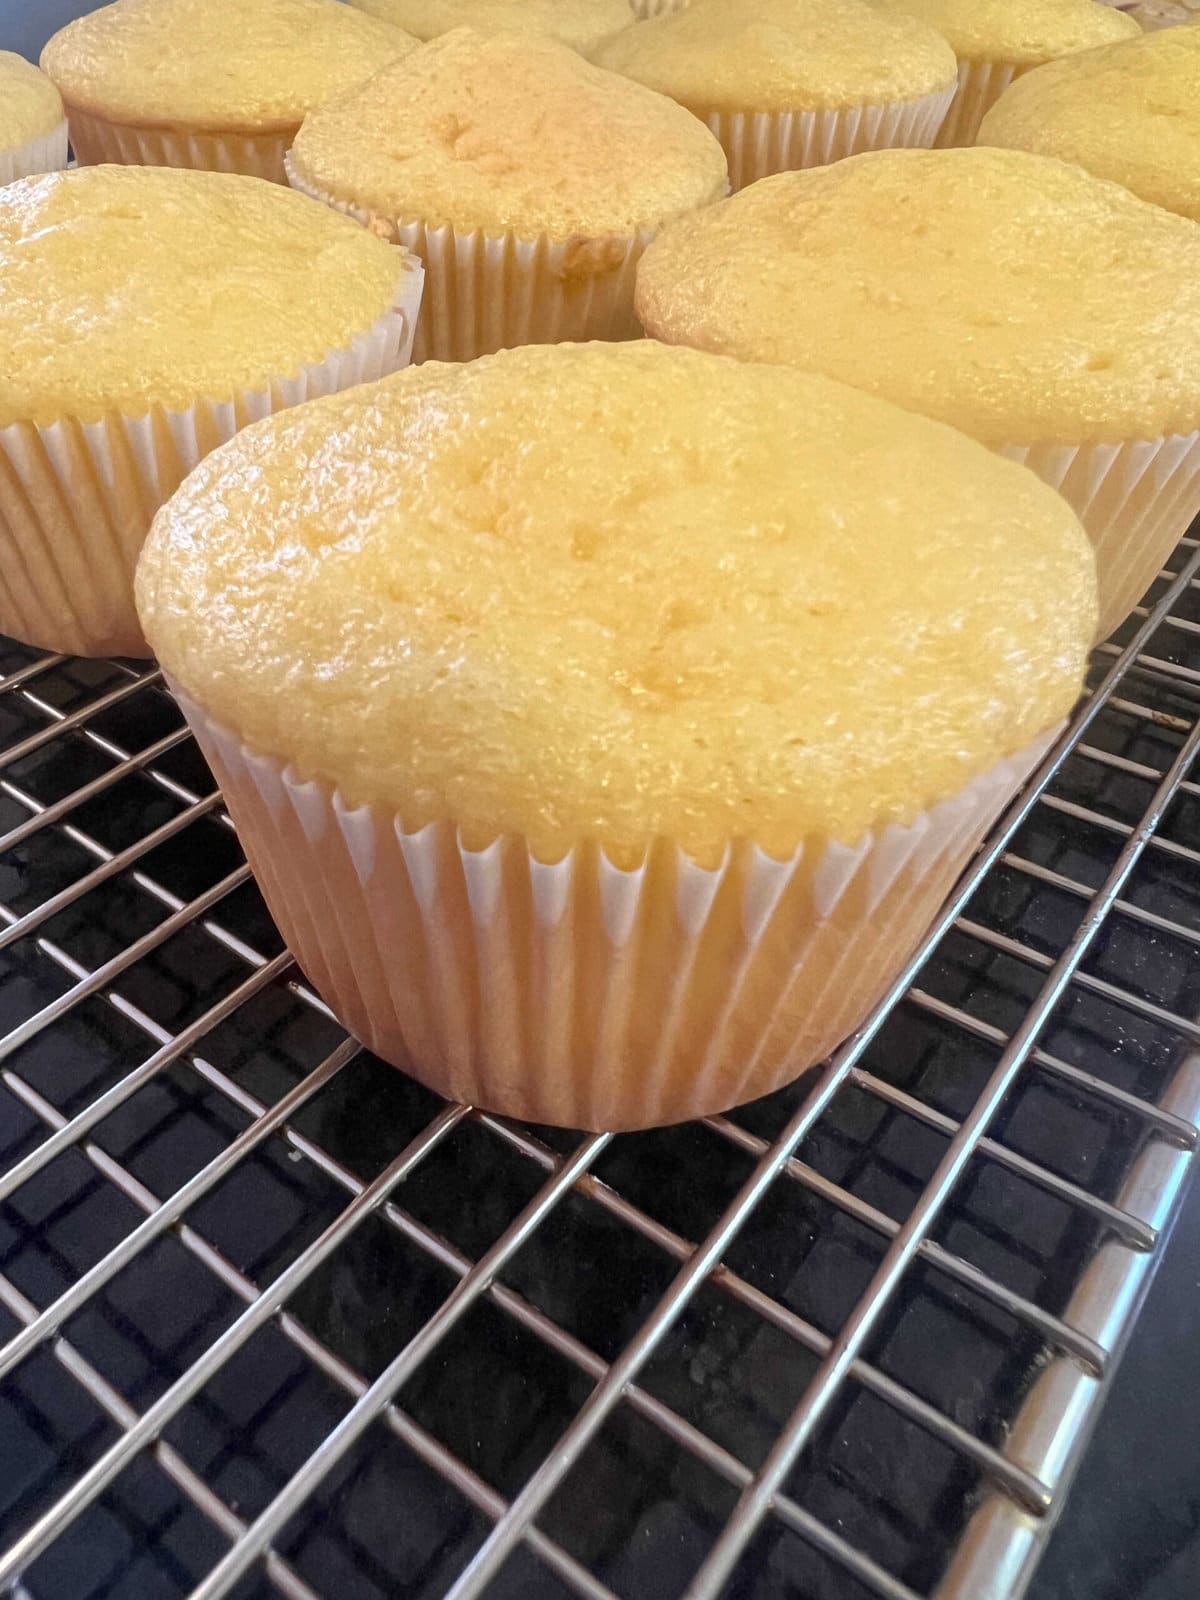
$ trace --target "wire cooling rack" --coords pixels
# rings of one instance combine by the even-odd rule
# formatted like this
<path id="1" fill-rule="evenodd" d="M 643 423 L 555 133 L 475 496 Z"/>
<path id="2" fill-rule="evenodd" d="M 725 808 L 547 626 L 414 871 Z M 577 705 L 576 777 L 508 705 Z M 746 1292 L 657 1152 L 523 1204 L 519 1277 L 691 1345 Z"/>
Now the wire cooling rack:
<path id="1" fill-rule="evenodd" d="M 0 643 L 0 1591 L 22 1600 L 441 1597 L 800 1597 L 810 1600 L 1018 1597 L 1028 1582 L 1192 1165 L 1200 1103 L 1200 783 L 1188 777 L 1200 745 L 1200 547 L 1186 539 L 1119 642 L 1096 652 L 1088 699 L 1068 738 L 1002 824 L 896 989 L 856 1037 L 792 1088 L 727 1116 L 640 1136 L 573 1136 L 446 1105 L 348 1040 L 289 960 L 257 894 L 212 781 L 156 671 L 141 664 L 74 661 Z"/>

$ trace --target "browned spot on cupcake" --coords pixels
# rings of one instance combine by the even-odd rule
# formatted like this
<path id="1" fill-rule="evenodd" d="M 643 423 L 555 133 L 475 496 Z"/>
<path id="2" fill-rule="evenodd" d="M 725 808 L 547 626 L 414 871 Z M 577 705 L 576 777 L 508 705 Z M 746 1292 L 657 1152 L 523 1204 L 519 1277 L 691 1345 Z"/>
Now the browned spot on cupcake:
<path id="1" fill-rule="evenodd" d="M 575 236 L 567 243 L 565 255 L 558 276 L 565 282 L 577 281 L 617 270 L 624 260 L 627 252 L 627 242 L 617 237 L 597 238 Z"/>

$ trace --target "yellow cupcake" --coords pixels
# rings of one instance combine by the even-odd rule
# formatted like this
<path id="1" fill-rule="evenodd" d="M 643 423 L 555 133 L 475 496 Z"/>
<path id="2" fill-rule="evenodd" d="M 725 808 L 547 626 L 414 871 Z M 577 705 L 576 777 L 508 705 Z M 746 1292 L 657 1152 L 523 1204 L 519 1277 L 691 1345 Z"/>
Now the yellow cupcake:
<path id="1" fill-rule="evenodd" d="M 421 40 L 429 40 L 462 25 L 482 32 L 516 32 L 549 37 L 577 50 L 588 50 L 610 34 L 631 24 L 634 19 L 628 0 L 351 0 L 352 5 L 402 28 Z"/>
<path id="2" fill-rule="evenodd" d="M 581 337 L 628 338 L 638 333 L 632 305 L 634 264 L 661 224 L 718 198 L 726 191 L 726 160 L 714 136 L 674 102 L 594 66 L 552 39 L 456 29 L 377 75 L 353 95 L 307 118 L 287 159 L 292 185 L 384 231 L 423 258 L 428 272 L 416 356 L 461 360 L 514 344 L 554 342 Z"/>
<path id="3" fill-rule="evenodd" d="M 22 177 L 59 169 L 67 165 L 68 137 L 62 102 L 53 84 L 46 75 L 21 56 L 0 49 L 0 186 Z"/>
<path id="4" fill-rule="evenodd" d="M 1077 163 L 1096 175 L 1113 180 L 1148 201 L 1200 222 L 1200 29 L 1180 28 L 1145 35 L 1137 40 L 1065 58 L 1031 72 L 1012 86 L 984 119 L 978 138 L 980 144 L 1022 149 Z"/>
<path id="5" fill-rule="evenodd" d="M 240 176 L 131 167 L 96 167 L 18 181 L 0 191 L 0 586 L 0 631 L 39 646 L 79 654 L 145 654 L 132 597 L 132 571 L 151 517 L 195 462 L 248 421 L 314 395 L 389 373 L 408 359 L 420 290 L 420 266 L 350 222 L 285 190 Z"/>
<path id="6" fill-rule="evenodd" d="M 973 144 L 983 115 L 1015 78 L 1033 67 L 1068 54 L 1139 36 L 1139 25 L 1124 13 L 1090 0 L 872 0 L 883 8 L 921 18 L 945 36 L 959 60 L 959 89 L 936 142 L 942 146 Z"/>
<path id="7" fill-rule="evenodd" d="M 197 470 L 156 520 L 136 580 L 143 625 L 215 770 L 273 913 L 302 966 L 352 1032 L 442 1093 L 536 1121 L 603 1127 L 643 1126 L 711 1112 L 785 1083 L 849 1032 L 901 966 L 983 831 L 1076 699 L 1096 616 L 1093 560 L 1073 513 L 1031 474 L 950 430 L 818 377 L 640 343 L 511 350 L 466 366 L 429 365 L 251 428 Z"/>
<path id="8" fill-rule="evenodd" d="M 993 447 L 1026 460 L 1073 503 L 1097 546 L 1103 632 L 1111 631 L 1138 601 L 1200 505 L 1200 229 L 1070 165 L 1022 152 L 978 149 L 877 152 L 813 172 L 781 174 L 667 230 L 640 263 L 636 303 L 643 325 L 655 337 L 749 359 L 790 363 L 822 372 L 961 428 Z"/>
<path id="9" fill-rule="evenodd" d="M 66 101 L 72 145 L 80 163 L 121 162 L 239 172 L 285 184 L 283 157 L 307 111 L 343 94 L 416 46 L 416 41 L 402 31 L 331 0 L 129 0 L 117 0 L 66 25 L 47 43 L 41 62 Z"/>
<path id="10" fill-rule="evenodd" d="M 857 0 L 693 0 L 688 8 L 622 31 L 595 50 L 592 59 L 678 101 L 707 123 L 727 151 L 732 186 L 737 189 L 777 171 L 823 164 L 866 149 L 932 143 L 956 88 L 956 59 L 943 38 L 927 25 L 905 16 L 890 17 Z"/>

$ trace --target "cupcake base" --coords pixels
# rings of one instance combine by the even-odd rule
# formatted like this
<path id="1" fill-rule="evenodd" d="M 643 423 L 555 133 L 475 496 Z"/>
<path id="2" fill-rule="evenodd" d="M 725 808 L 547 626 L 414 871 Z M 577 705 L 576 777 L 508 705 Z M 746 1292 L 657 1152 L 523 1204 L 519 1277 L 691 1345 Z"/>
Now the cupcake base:
<path id="1" fill-rule="evenodd" d="M 1027 70 L 1009 61 L 963 61 L 959 63 L 957 88 L 934 143 L 937 148 L 974 146 L 984 116 L 1021 72 Z"/>
<path id="2" fill-rule="evenodd" d="M 1049 444 L 1003 446 L 997 452 L 1026 465 L 1067 500 L 1079 517 L 1095 548 L 1100 600 L 1099 641 L 1107 638 L 1139 602 L 1200 510 L 1200 432 L 1154 439 L 1072 446 Z"/>
<path id="3" fill-rule="evenodd" d="M 425 288 L 412 359 L 462 361 L 524 344 L 634 339 L 642 335 L 633 307 L 637 262 L 654 235 L 649 229 L 630 237 L 578 238 L 562 242 L 543 237 L 523 238 L 511 233 L 459 232 L 449 226 L 431 227 L 421 222 L 382 218 L 313 187 L 297 174 L 289 158 L 286 169 L 292 186 L 405 247 L 425 263 Z"/>
<path id="4" fill-rule="evenodd" d="M 219 131 L 148 127 L 121 124 L 68 105 L 67 109 L 72 149 L 81 166 L 105 163 L 168 167 L 236 173 L 286 185 L 284 158 L 299 127 L 258 133 L 233 130 Z"/>
<path id="5" fill-rule="evenodd" d="M 724 148 L 728 161 L 731 188 L 735 191 L 772 174 L 824 165 L 866 151 L 902 147 L 928 148 L 932 146 L 956 92 L 955 84 L 938 93 L 909 100 L 820 111 L 758 112 L 705 111 L 690 107 L 709 127 Z"/>
<path id="6" fill-rule="evenodd" d="M 92 422 L 68 417 L 43 426 L 21 420 L 0 429 L 0 632 L 41 648 L 77 655 L 149 655 L 133 602 L 133 573 L 153 515 L 200 459 L 247 424 L 302 401 L 387 375 L 408 362 L 421 291 L 422 272 L 415 261 L 404 276 L 394 307 L 345 348 L 255 391 L 244 391 L 226 400 L 202 399 L 181 412 L 155 407 L 138 416 L 113 411 Z"/>
<path id="7" fill-rule="evenodd" d="M 518 836 L 500 836 L 484 849 L 467 849 L 451 823 L 435 823 L 414 832 L 381 807 L 349 807 L 335 790 L 251 750 L 176 689 L 187 718 L 216 775 L 267 903 L 300 965 L 344 1024 L 370 1048 L 441 1094 L 506 1115 L 557 1125 L 616 1130 L 654 1126 L 717 1112 L 775 1089 L 821 1058 L 855 1027 L 900 970 L 986 829 L 1052 741 L 1051 734 L 905 826 L 887 826 L 850 847 L 814 837 L 786 861 L 774 860 L 749 841 L 730 842 L 718 867 L 702 869 L 668 839 L 655 840 L 636 869 L 618 868 L 595 844 L 580 844 L 559 862 L 541 863 Z"/>
<path id="8" fill-rule="evenodd" d="M 66 167 L 68 158 L 68 124 L 65 120 L 49 131 L 13 148 L 0 150 L 0 187 L 24 177 L 60 170 Z"/>

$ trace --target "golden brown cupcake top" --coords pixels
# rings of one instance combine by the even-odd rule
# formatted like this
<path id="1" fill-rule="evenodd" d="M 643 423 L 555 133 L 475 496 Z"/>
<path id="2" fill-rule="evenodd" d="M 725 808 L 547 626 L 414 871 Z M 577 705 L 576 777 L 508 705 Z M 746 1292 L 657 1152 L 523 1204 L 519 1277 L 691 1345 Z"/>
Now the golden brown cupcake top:
<path id="1" fill-rule="evenodd" d="M 1073 52 L 1086 50 L 1140 34 L 1138 24 L 1126 14 L 1091 0 L 871 0 L 887 11 L 915 16 L 940 31 L 960 59 L 1034 65 Z"/>
<path id="2" fill-rule="evenodd" d="M 906 821 L 1027 745 L 1066 715 L 1077 696 L 1096 618 L 1093 554 L 1071 510 L 1031 473 L 952 431 L 822 378 L 643 342 L 520 348 L 464 365 L 430 364 L 256 423 L 201 464 L 155 521 L 138 573 L 139 616 L 168 674 L 211 716 L 259 751 L 338 786 L 347 804 L 378 802 L 411 827 L 453 818 L 472 849 L 510 831 L 549 861 L 589 839 L 626 864 L 663 835 L 709 866 L 739 837 L 783 857 L 812 837 L 853 841 L 889 820 Z"/>
<path id="3" fill-rule="evenodd" d="M 421 40 L 429 40 L 462 25 L 486 33 L 504 31 L 547 36 L 578 50 L 587 50 L 611 33 L 634 23 L 630 0 L 351 0 L 352 4 L 373 15 L 399 26 Z"/>
<path id="4" fill-rule="evenodd" d="M 156 405 L 179 410 L 198 400 L 232 399 L 238 391 L 261 388 L 351 344 L 391 307 L 410 260 L 355 223 L 280 186 L 237 175 L 161 168 L 98 166 L 17 181 L 0 190 L 0 425 L 23 419 L 45 425 L 64 415 L 93 421 L 112 408 L 139 415 Z"/>
<path id="5" fill-rule="evenodd" d="M 303 187 L 387 218 L 553 237 L 628 235 L 707 204 L 725 193 L 727 168 L 723 150 L 705 126 L 669 99 L 589 64 L 573 51 L 551 39 L 457 29 L 420 48 L 339 102 L 307 117 L 290 154 L 290 170 Z"/>
<path id="6" fill-rule="evenodd" d="M 414 47 L 417 41 L 394 27 L 331 0 L 117 0 L 60 29 L 43 50 L 42 63 L 68 103 L 121 124 L 262 131 L 297 127 L 307 111 L 346 92 Z"/>
<path id="7" fill-rule="evenodd" d="M 984 118 L 977 143 L 1032 151 L 1079 164 L 1097 176 L 1113 180 L 1147 200 L 1200 222 L 1200 28 L 1178 28 L 1141 36 L 1136 40 L 1056 60 L 1018 79 Z"/>
<path id="8" fill-rule="evenodd" d="M 10 150 L 49 133 L 62 123 L 64 115 L 62 101 L 54 85 L 47 76 L 20 55 L 0 49 L 0 151 Z"/>
<path id="9" fill-rule="evenodd" d="M 692 0 L 687 9 L 646 21 L 615 35 L 592 53 L 595 61 L 696 109 L 775 111 L 842 108 L 886 101 L 914 99 L 948 88 L 956 79 L 956 60 L 946 41 L 934 29 L 906 15 L 890 16 L 859 0 L 704 0 Z"/>
<path id="10" fill-rule="evenodd" d="M 997 444 L 1150 438 L 1200 428 L 1200 228 L 1082 170 L 1047 157 L 981 147 L 974 149 L 872 152 L 819 169 L 770 177 L 694 218 L 680 219 L 652 244 L 639 265 L 635 307 L 646 329 L 658 338 L 750 359 L 790 363 L 826 373 Z"/>

